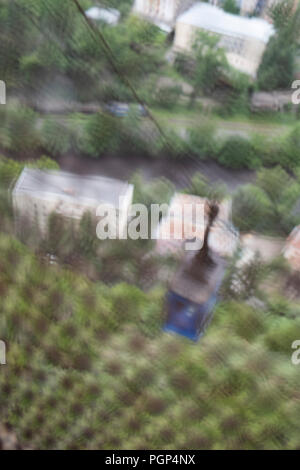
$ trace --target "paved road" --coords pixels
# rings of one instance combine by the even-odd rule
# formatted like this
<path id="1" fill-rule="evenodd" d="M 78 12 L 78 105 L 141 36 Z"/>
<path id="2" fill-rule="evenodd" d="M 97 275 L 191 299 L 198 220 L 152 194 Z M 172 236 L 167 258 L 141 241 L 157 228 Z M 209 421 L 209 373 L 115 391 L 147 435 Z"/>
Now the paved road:
<path id="1" fill-rule="evenodd" d="M 113 156 L 109 155 L 103 156 L 99 159 L 84 157 L 69 153 L 59 158 L 59 163 L 62 169 L 81 174 L 100 174 L 109 177 L 127 180 L 138 170 L 146 180 L 161 177 L 168 178 L 179 189 L 189 186 L 191 178 L 196 172 L 201 172 L 211 183 L 225 183 L 231 193 L 240 185 L 253 181 L 255 177 L 255 172 L 249 170 L 235 171 L 226 169 L 213 161 L 205 162 L 193 159 L 186 159 L 182 161 L 171 159 L 163 158 L 155 160 L 150 160 L 142 155 L 138 156 Z"/>

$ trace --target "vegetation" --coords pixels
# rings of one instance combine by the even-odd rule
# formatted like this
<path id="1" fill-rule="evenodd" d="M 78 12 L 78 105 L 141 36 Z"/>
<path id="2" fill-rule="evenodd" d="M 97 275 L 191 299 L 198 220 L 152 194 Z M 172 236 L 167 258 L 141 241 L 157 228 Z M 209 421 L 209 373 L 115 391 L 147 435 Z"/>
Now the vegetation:
<path id="1" fill-rule="evenodd" d="M 279 234 L 285 236 L 292 230 L 295 225 L 300 223 L 300 217 L 295 210 L 298 201 L 300 197 L 300 187 L 299 180 L 292 179 L 280 166 L 272 169 L 263 169 L 258 172 L 257 177 L 256 184 L 252 184 L 241 187 L 236 193 L 233 200 L 233 221 L 240 230 L 245 231 L 254 230 L 260 232 Z"/>
<path id="2" fill-rule="evenodd" d="M 155 95 L 155 99 L 154 100 L 155 104 L 160 106 L 164 108 L 171 109 L 175 107 L 177 105 L 182 92 L 181 87 L 177 85 L 173 86 L 166 87 L 159 87 Z"/>
<path id="3" fill-rule="evenodd" d="M 222 6 L 224 10 L 225 11 L 229 13 L 236 14 L 238 15 L 240 12 L 240 10 L 238 6 L 236 1 L 234 0 L 225 0 Z"/>
<path id="4" fill-rule="evenodd" d="M 228 191 L 226 185 L 219 182 L 214 184 L 210 184 L 203 176 L 201 173 L 196 173 L 191 180 L 191 183 L 189 187 L 186 191 L 189 194 L 195 195 L 201 197 L 205 197 L 211 200 L 215 200 L 220 202 L 228 196 Z"/>
<path id="5" fill-rule="evenodd" d="M 291 0 L 285 0 L 275 4 L 271 9 L 271 16 L 277 33 L 270 39 L 263 57 L 258 73 L 258 86 L 262 89 L 269 90 L 291 87 L 291 81 L 295 73 L 295 60 L 298 49 L 299 37 L 300 13 L 300 6 L 294 12 L 294 2 Z"/>
<path id="6" fill-rule="evenodd" d="M 191 151 L 200 159 L 204 159 L 216 157 L 218 149 L 217 140 L 215 135 L 216 129 L 212 122 L 207 121 L 200 125 L 196 127 L 189 130 L 188 139 Z"/>
<path id="7" fill-rule="evenodd" d="M 77 152 L 99 158 L 105 154 L 126 153 L 144 154 L 150 157 L 173 156 L 177 158 L 192 155 L 202 159 L 213 158 L 229 168 L 246 168 L 255 169 L 262 165 L 281 165 L 289 170 L 298 167 L 297 129 L 288 137 L 272 146 L 265 142 L 260 145 L 237 138 L 230 138 L 221 145 L 217 145 L 212 125 L 198 125 L 190 131 L 187 143 L 171 132 L 162 136 L 148 119 L 143 119 L 136 113 L 132 113 L 124 119 L 117 118 L 106 112 L 105 104 L 115 101 L 133 102 L 135 98 L 120 75 L 115 71 L 103 50 L 87 30 L 87 26 L 72 3 L 60 0 L 42 1 L 36 3 L 17 0 L 13 2 L 2 2 L 0 14 L 0 26 L 5 38 L 0 47 L 2 78 L 6 83 L 11 95 L 20 100 L 1 110 L 0 146 L 3 153 L 19 158 L 23 155 L 30 158 L 46 154 L 56 158 L 69 151 Z M 251 87 L 248 77 L 229 67 L 223 49 L 219 47 L 217 36 L 199 32 L 190 55 L 179 54 L 173 67 L 166 62 L 165 57 L 168 45 L 165 35 L 155 26 L 129 14 L 130 0 L 121 2 L 122 21 L 114 28 L 101 24 L 101 31 L 110 47 L 119 71 L 128 77 L 136 91 L 150 104 L 176 112 L 176 106 L 183 101 L 182 77 L 194 87 L 189 99 L 185 100 L 186 106 L 194 106 L 199 96 L 217 91 L 221 95 L 219 112 L 223 115 L 248 114 L 249 91 Z M 288 0 L 273 8 L 273 18 L 279 35 L 288 44 L 297 44 L 297 16 L 292 16 Z M 52 102 L 92 102 L 99 105 L 99 111 L 89 116 L 76 115 L 45 117 L 36 111 L 51 106 Z M 168 85 L 155 87 L 161 78 L 170 81 Z M 284 74 L 272 69 L 268 74 L 283 78 Z M 82 8 L 88 8 L 93 2 L 83 1 Z M 117 7 L 115 1 L 107 1 L 105 5 Z M 277 66 L 281 62 L 272 58 L 272 64 Z M 224 8 L 230 8 L 231 2 L 225 2 Z M 280 54 L 285 47 L 275 47 Z M 291 77 L 289 68 L 284 65 L 285 70 Z M 68 21 L 62 22 L 62 16 L 68 17 Z M 238 156 L 239 144 L 243 154 Z M 262 65 L 263 70 L 269 68 Z"/>
<path id="8" fill-rule="evenodd" d="M 12 96 L 8 105 L 0 109 L 0 240 L 0 339 L 7 343 L 7 366 L 0 366 L 0 429 L 12 429 L 21 448 L 39 449 L 299 449 L 299 371 L 291 362 L 291 343 L 300 336 L 299 305 L 287 294 L 288 280 L 292 274 L 281 258 L 266 266 L 258 257 L 239 270 L 236 264 L 237 258 L 231 259 L 213 320 L 206 334 L 197 345 L 162 331 L 168 279 L 175 269 L 173 258 L 156 256 L 152 240 L 98 240 L 95 235 L 95 220 L 87 211 L 79 221 L 68 221 L 54 213 L 49 219 L 46 233 L 41 234 L 35 224 L 24 223 L 16 240 L 10 189 L 25 165 L 39 168 L 58 169 L 57 159 L 70 151 L 101 159 L 103 155 L 143 155 L 149 158 L 181 158 L 192 157 L 203 161 L 211 159 L 228 168 L 257 170 L 256 180 L 233 193 L 233 222 L 240 231 L 254 231 L 285 237 L 300 220 L 297 206 L 300 196 L 300 129 L 297 123 L 286 136 L 270 139 L 255 136 L 218 139 L 213 122 L 199 120 L 183 139 L 175 132 L 163 129 L 162 133 L 134 107 L 122 118 L 114 116 L 105 105 L 114 101 L 134 102 L 132 92 L 119 75 L 125 73 L 138 93 L 148 102 L 175 113 L 184 93 L 181 78 L 194 86 L 185 108 L 198 106 L 197 97 L 222 90 L 221 111 L 225 116 L 235 113 L 248 114 L 249 79 L 230 68 L 215 36 L 199 33 L 191 55 L 178 54 L 174 68 L 165 61 L 168 44 L 165 36 L 157 27 L 129 15 L 131 0 L 105 0 L 103 4 L 121 9 L 122 20 L 115 28 L 98 24 L 112 52 L 119 74 L 71 2 L 63 0 L 1 0 L 0 5 L 0 71 Z M 299 10 L 293 17 L 289 1 L 274 6 L 273 15 L 277 34 L 268 46 L 259 73 L 259 87 L 271 89 L 286 85 L 292 74 L 299 28 Z M 131 178 L 135 188 L 135 202 L 149 205 L 169 201 L 176 188 L 164 177 L 147 182 L 137 173 Z M 229 194 L 223 183 L 210 184 L 200 173 L 195 173 L 185 192 L 220 201 Z M 60 103 L 90 103 L 98 109 L 90 114 L 42 115 L 56 100 Z M 225 0 L 224 9 L 235 13 L 233 1 Z M 167 86 L 155 87 L 161 77 L 170 79 Z M 83 9 L 92 6 L 91 0 L 81 0 Z"/>
<path id="9" fill-rule="evenodd" d="M 254 169 L 260 166 L 260 161 L 251 142 L 247 139 L 238 136 L 234 136 L 227 139 L 221 149 L 219 154 L 218 161 L 225 166 L 233 169 L 248 168 Z"/>
<path id="10" fill-rule="evenodd" d="M 177 449 L 288 449 L 299 448 L 298 419 L 299 405 L 294 393 L 300 385 L 298 369 L 290 363 L 291 345 L 300 326 L 298 320 L 277 317 L 268 310 L 258 312 L 241 301 L 225 301 L 219 305 L 209 332 L 197 347 L 179 338 L 162 333 L 164 289 L 159 288 L 146 294 L 135 287 L 120 283 L 110 289 L 102 284 L 92 284 L 85 279 L 58 267 L 40 264 L 21 244 L 1 234 L 0 240 L 1 262 L 0 280 L 2 301 L 0 306 L 1 334 L 9 346 L 8 359 L 9 367 L 1 368 L 0 385 L 1 395 L 0 420 L 13 427 L 22 447 L 45 449 Z"/>
<path id="11" fill-rule="evenodd" d="M 194 92 L 192 96 L 193 100 L 198 95 L 200 91 L 205 92 L 212 92 L 220 78 L 224 73 L 228 65 L 224 49 L 220 48 L 218 44 L 219 42 L 219 37 L 208 33 L 204 31 L 197 32 L 197 35 L 193 47 L 193 58 L 195 62 L 193 77 Z"/>
<path id="12" fill-rule="evenodd" d="M 119 99 L 124 98 L 124 86 L 111 67 L 106 55 L 93 35 L 87 29 L 87 25 L 78 12 L 73 2 L 58 0 L 43 0 L 29 3 L 23 0 L 11 2 L 1 1 L 0 23 L 3 39 L 0 48 L 2 78 L 6 83 L 9 90 L 23 96 L 30 102 L 50 101 L 57 98 L 57 92 L 53 90 L 62 88 L 61 98 L 85 101 Z M 164 42 L 164 35 L 153 25 L 128 16 L 130 3 L 125 1 L 121 6 L 123 19 L 117 27 L 111 28 L 104 24 L 101 24 L 105 38 L 118 61 L 118 67 L 121 72 L 125 72 L 137 87 L 149 73 L 156 71 L 160 67 L 165 49 Z M 91 6 L 92 2 L 81 2 L 83 8 Z M 115 2 L 105 2 L 110 5 Z"/>
<path id="13" fill-rule="evenodd" d="M 1 146 L 5 149 L 11 150 L 17 153 L 21 152 L 27 156 L 31 153 L 35 151 L 39 144 L 39 138 L 36 126 L 37 115 L 28 107 L 14 105 L 9 110 L 9 112 L 1 110 L 0 119 L 1 126 L 0 131 L 0 138 Z"/>

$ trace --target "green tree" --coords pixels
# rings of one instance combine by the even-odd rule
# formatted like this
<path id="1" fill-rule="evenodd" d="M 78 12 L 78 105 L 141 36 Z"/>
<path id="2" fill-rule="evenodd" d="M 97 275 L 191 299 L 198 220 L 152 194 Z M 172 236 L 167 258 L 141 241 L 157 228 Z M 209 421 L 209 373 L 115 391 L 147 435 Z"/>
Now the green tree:
<path id="1" fill-rule="evenodd" d="M 258 72 L 258 84 L 261 89 L 270 90 L 278 88 L 285 88 L 290 86 L 291 79 L 294 75 L 295 69 L 295 59 L 298 48 L 300 25 L 300 9 L 299 4 L 294 12 L 294 2 L 291 0 L 285 0 L 275 4 L 271 9 L 271 16 L 277 33 L 270 39 L 262 59 Z"/>
<path id="2" fill-rule="evenodd" d="M 43 126 L 41 132 L 41 138 L 42 144 L 46 151 L 50 153 L 55 156 L 62 154 L 70 150 L 71 146 L 71 133 L 69 127 L 63 124 L 52 118 L 44 120 Z"/>
<path id="3" fill-rule="evenodd" d="M 229 13 L 235 14 L 238 15 L 240 11 L 240 9 L 237 4 L 236 0 L 225 0 L 222 5 L 223 10 Z"/>
<path id="4" fill-rule="evenodd" d="M 208 199 L 215 200 L 221 202 L 228 194 L 227 186 L 219 182 L 213 184 L 208 181 L 202 174 L 198 172 L 193 175 L 189 188 L 185 190 L 186 193 L 202 197 L 207 197 Z"/>
<path id="5" fill-rule="evenodd" d="M 290 86 L 291 79 L 294 75 L 294 64 L 295 50 L 294 46 L 289 43 L 287 44 L 282 40 L 281 36 L 276 36 L 271 38 L 265 52 L 260 66 L 258 72 L 258 86 L 264 90 L 273 90 Z"/>
<path id="6" fill-rule="evenodd" d="M 214 124 L 208 121 L 206 121 L 189 130 L 189 144 L 192 152 L 200 158 L 205 159 L 210 158 L 215 156 L 217 152 L 217 143 L 215 135 L 216 130 Z"/>
<path id="7" fill-rule="evenodd" d="M 113 152 L 118 149 L 120 140 L 120 123 L 116 118 L 101 112 L 99 112 L 89 117 L 85 126 L 84 135 L 82 143 L 82 150 L 94 157 L 99 156 L 105 152 Z"/>
<path id="8" fill-rule="evenodd" d="M 299 183 L 291 178 L 280 166 L 270 169 L 261 169 L 257 175 L 256 185 L 248 185 L 239 189 L 233 199 L 233 218 L 235 225 L 243 231 L 253 230 L 278 234 L 285 236 L 290 232 L 296 223 L 296 219 L 293 215 L 293 211 L 300 197 L 300 187 Z"/>
<path id="9" fill-rule="evenodd" d="M 196 96 L 198 95 L 200 91 L 207 92 L 212 92 L 220 78 L 228 67 L 228 63 L 226 58 L 224 49 L 219 46 L 219 37 L 208 33 L 204 31 L 199 31 L 193 45 L 193 57 L 195 61 L 195 66 L 193 82 L 194 88 L 194 92 L 191 98 L 191 104 L 193 104 Z"/>
<path id="10" fill-rule="evenodd" d="M 293 210 L 299 199 L 300 195 L 300 185 L 291 178 L 281 167 L 278 166 L 272 169 L 262 169 L 258 172 L 257 179 L 257 184 L 265 193 L 269 199 L 272 209 L 271 217 L 269 217 L 269 223 L 273 230 L 287 234 L 288 234 L 293 227 L 295 222 L 292 214 Z"/>
<path id="11" fill-rule="evenodd" d="M 298 167 L 299 167 L 300 163 L 300 125 L 296 124 L 293 128 L 283 140 L 279 142 L 278 158 L 278 162 L 284 167 L 289 170 L 293 170 Z"/>
<path id="12" fill-rule="evenodd" d="M 156 104 L 157 105 L 167 109 L 171 109 L 175 107 L 177 105 L 182 92 L 182 90 L 180 86 L 176 85 L 174 86 L 165 87 L 161 87 L 156 91 L 154 100 Z"/>
<path id="13" fill-rule="evenodd" d="M 97 241 L 96 234 L 96 224 L 93 220 L 92 216 L 90 212 L 85 212 L 81 218 L 78 230 L 76 234 L 76 243 L 79 254 L 91 259 L 96 256 Z"/>
<path id="14" fill-rule="evenodd" d="M 233 198 L 233 221 L 234 225 L 244 232 L 255 230 L 259 231 L 263 224 L 264 223 L 269 220 L 271 212 L 271 204 L 267 196 L 263 190 L 253 185 L 248 185 L 238 189 Z"/>
<path id="15" fill-rule="evenodd" d="M 223 107 L 220 109 L 221 113 L 230 114 L 247 114 L 249 111 L 249 94 L 250 82 L 248 76 L 232 68 L 231 67 L 228 73 L 227 72 L 228 81 L 230 85 L 226 94 L 226 100 Z"/>
<path id="16" fill-rule="evenodd" d="M 245 138 L 237 136 L 233 136 L 228 138 L 225 142 L 221 148 L 219 152 L 218 161 L 223 165 L 230 168 L 235 169 L 247 168 L 254 169 L 259 167 L 261 163 L 259 157 L 256 153 L 251 141 Z"/>
<path id="17" fill-rule="evenodd" d="M 15 152 L 21 152 L 26 155 L 30 154 L 40 146 L 40 138 L 37 127 L 37 115 L 34 111 L 27 107 L 15 104 L 11 107 L 7 107 L 1 117 L 2 126 L 0 133 L 0 140 L 4 148 L 6 148 Z"/>

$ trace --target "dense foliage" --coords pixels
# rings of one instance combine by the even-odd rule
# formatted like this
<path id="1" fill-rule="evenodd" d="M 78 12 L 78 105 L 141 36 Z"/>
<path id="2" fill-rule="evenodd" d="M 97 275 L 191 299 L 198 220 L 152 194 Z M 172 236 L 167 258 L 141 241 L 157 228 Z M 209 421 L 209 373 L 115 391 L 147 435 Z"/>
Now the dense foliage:
<path id="1" fill-rule="evenodd" d="M 10 91 L 23 96 L 30 102 L 44 102 L 58 99 L 58 92 L 61 99 L 86 100 L 104 100 L 122 98 L 122 80 L 116 75 L 104 50 L 95 36 L 89 29 L 72 1 L 52 0 L 42 0 L 38 2 L 29 2 L 22 0 L 7 1 L 3 0 L 0 3 L 0 24 L 2 39 L 0 47 L 1 66 L 1 79 L 5 80 Z M 116 28 L 111 28 L 103 23 L 99 24 L 103 30 L 103 34 L 117 62 L 119 70 L 129 76 L 136 86 L 152 71 L 156 71 L 161 62 L 164 49 L 164 37 L 154 25 L 127 16 L 131 2 L 122 2 L 121 9 L 124 15 L 123 21 Z M 91 1 L 80 2 L 83 8 L 91 6 Z M 105 2 L 109 6 L 112 2 Z"/>
<path id="2" fill-rule="evenodd" d="M 296 391 L 300 384 L 298 370 L 291 362 L 291 344 L 300 330 L 299 320 L 278 317 L 267 310 L 259 312 L 239 301 L 227 301 L 219 305 L 209 332 L 199 344 L 195 345 L 161 332 L 164 290 L 159 289 L 145 294 L 135 287 L 122 284 L 109 288 L 101 284 L 91 284 L 86 280 L 58 267 L 40 264 L 18 242 L 1 235 L 0 240 L 1 265 L 0 284 L 2 301 L 0 306 L 1 336 L 8 344 L 8 365 L 1 368 L 0 385 L 1 394 L 0 420 L 13 426 L 23 447 L 47 449 L 89 448 L 120 449 L 193 449 L 274 449 L 299 447 L 298 423 L 299 401 Z"/>
<path id="3" fill-rule="evenodd" d="M 292 0 L 285 0 L 275 3 L 271 9 L 271 16 L 277 33 L 270 39 L 263 57 L 258 73 L 258 83 L 259 87 L 265 90 L 270 90 L 290 87 L 293 78 L 295 73 L 295 61 L 299 46 L 300 7 L 294 8 L 295 4 Z"/>
<path id="4" fill-rule="evenodd" d="M 253 231 L 285 237 L 300 220 L 298 205 L 300 194 L 300 129 L 297 124 L 284 137 L 268 139 L 255 136 L 218 138 L 215 124 L 199 119 L 183 138 L 176 132 L 158 128 L 133 105 L 122 119 L 109 112 L 107 103 L 135 101 L 130 90 L 119 75 L 125 73 L 142 98 L 152 105 L 176 112 L 177 105 L 197 108 L 200 95 L 214 93 L 224 80 L 222 114 L 248 113 L 249 80 L 231 70 L 215 36 L 199 33 L 191 55 L 179 54 L 174 67 L 166 62 L 168 39 L 157 27 L 129 15 L 131 0 L 105 0 L 102 4 L 120 9 L 123 18 L 117 27 L 98 24 L 117 64 L 118 73 L 70 0 L 0 0 L 0 79 L 5 80 L 10 93 L 9 104 L 0 110 L 0 175 L 0 339 L 7 344 L 7 366 L 0 366 L 0 430 L 12 428 L 21 447 L 37 449 L 299 449 L 300 383 L 299 369 L 291 362 L 292 342 L 300 337 L 299 307 L 285 292 L 289 270 L 280 258 L 267 266 L 258 258 L 238 271 L 232 258 L 221 292 L 221 299 L 206 335 L 196 344 L 162 332 L 167 282 L 174 270 L 176 260 L 156 255 L 152 240 L 96 240 L 95 221 L 89 212 L 76 224 L 52 213 L 46 234 L 41 234 L 34 225 L 24 223 L 16 241 L 11 195 L 11 187 L 25 165 L 38 168 L 57 169 L 56 159 L 70 152 L 94 157 L 143 155 L 152 162 L 158 157 L 182 158 L 182 169 L 187 156 L 199 161 L 211 159 L 228 168 L 258 170 L 253 183 L 239 188 L 233 195 L 233 222 L 240 231 Z M 259 87 L 266 88 L 285 86 L 292 75 L 298 30 L 299 11 L 292 17 L 289 3 L 285 1 L 273 10 L 277 34 L 267 48 L 259 74 Z M 168 202 L 175 189 L 169 181 L 163 178 L 146 182 L 138 172 L 131 178 L 135 188 L 135 202 L 147 204 Z M 220 201 L 229 193 L 225 184 L 210 183 L 199 173 L 195 173 L 184 192 Z M 92 111 L 88 115 L 74 112 L 72 105 L 92 102 Z M 43 115 L 58 104 L 63 105 L 64 115 Z M 234 13 L 233 1 L 225 0 L 223 8 Z M 182 85 L 193 87 L 190 96 L 183 96 Z M 82 8 L 89 8 L 94 2 L 81 0 Z M 233 289 L 233 280 L 238 281 L 239 291 Z"/>
<path id="5" fill-rule="evenodd" d="M 257 175 L 256 184 L 250 184 L 242 187 L 235 193 L 233 201 L 233 219 L 235 224 L 243 231 L 255 230 L 261 232 L 279 234 L 285 236 L 292 230 L 294 226 L 300 223 L 300 215 L 297 210 L 297 206 L 300 196 L 300 180 L 291 178 L 280 166 L 272 169 L 264 169 L 259 171 Z"/>

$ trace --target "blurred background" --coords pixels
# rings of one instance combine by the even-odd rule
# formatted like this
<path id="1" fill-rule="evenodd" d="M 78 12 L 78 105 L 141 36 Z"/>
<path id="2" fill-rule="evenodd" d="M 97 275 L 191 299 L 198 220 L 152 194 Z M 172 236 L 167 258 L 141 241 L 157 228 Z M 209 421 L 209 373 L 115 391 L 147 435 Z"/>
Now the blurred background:
<path id="1" fill-rule="evenodd" d="M 179 1 L 0 0 L 0 78 L 6 85 L 6 104 L 0 104 L 0 338 L 7 347 L 6 365 L 0 365 L 0 448 L 51 449 L 299 449 L 300 387 L 299 365 L 292 362 L 293 342 L 300 339 L 300 106 L 291 101 L 300 75 L 299 49 L 300 9 L 298 0 L 230 0 L 205 2 Z M 91 181 L 100 181 L 97 197 L 102 198 L 105 184 L 108 201 L 116 188 L 133 187 L 132 203 L 150 205 L 186 201 L 220 209 L 207 237 L 209 257 L 201 255 L 191 271 L 182 243 L 157 240 L 98 240 L 94 210 L 78 210 L 83 193 L 91 188 Z M 194 342 L 187 339 L 186 320 L 192 316 L 196 321 Z M 204 227 L 192 227 L 203 234 L 209 224 L 209 209 Z M 169 214 L 161 217 L 159 230 L 172 218 Z M 222 264 L 221 273 L 210 282 L 211 273 Z"/>

